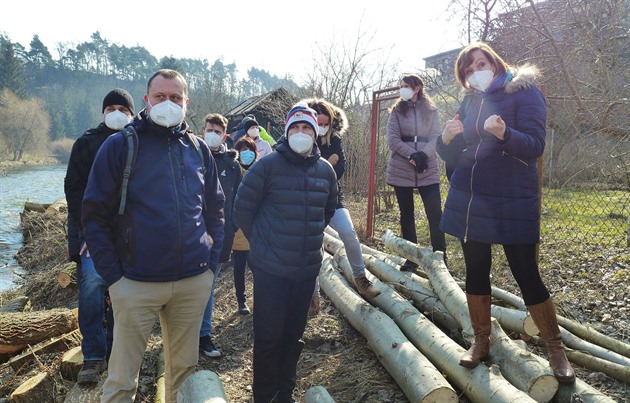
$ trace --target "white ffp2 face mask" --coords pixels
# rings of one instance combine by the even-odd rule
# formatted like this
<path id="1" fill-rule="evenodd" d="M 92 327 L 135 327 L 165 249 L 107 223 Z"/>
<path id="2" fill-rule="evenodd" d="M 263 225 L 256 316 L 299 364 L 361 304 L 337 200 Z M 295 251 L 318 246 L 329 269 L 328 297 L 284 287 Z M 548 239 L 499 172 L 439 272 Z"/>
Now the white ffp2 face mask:
<path id="1" fill-rule="evenodd" d="M 411 100 L 412 99 L 414 94 L 413 89 L 407 87 L 403 87 L 402 89 L 401 87 L 399 93 L 401 98 L 405 101 Z"/>
<path id="2" fill-rule="evenodd" d="M 132 119 L 127 115 L 118 110 L 113 111 L 105 115 L 105 123 L 110 129 L 115 130 L 122 130 Z"/>
<path id="3" fill-rule="evenodd" d="M 168 128 L 180 125 L 184 119 L 184 111 L 182 107 L 169 100 L 168 100 L 151 107 L 149 114 L 150 117 L 153 122 L 161 126 Z"/>
<path id="4" fill-rule="evenodd" d="M 260 132 L 259 128 L 257 127 L 251 127 L 247 132 L 248 136 L 251 138 L 255 138 L 259 136 Z"/>
<path id="5" fill-rule="evenodd" d="M 494 77 L 494 73 L 490 70 L 484 70 L 480 71 L 475 71 L 472 75 L 468 77 L 467 81 L 472 87 L 482 92 L 487 90 L 491 83 Z"/>
<path id="6" fill-rule="evenodd" d="M 212 131 L 207 131 L 204 136 L 204 139 L 210 148 L 216 148 L 220 146 L 222 142 L 223 138 L 223 136 L 218 134 L 217 133 Z"/>
<path id="7" fill-rule="evenodd" d="M 312 148 L 314 142 L 312 137 L 305 133 L 301 132 L 297 132 L 289 136 L 288 142 L 290 147 L 297 153 L 303 155 L 307 154 Z"/>
<path id="8" fill-rule="evenodd" d="M 318 126 L 318 136 L 325 136 L 327 133 L 329 129 L 329 126 Z"/>

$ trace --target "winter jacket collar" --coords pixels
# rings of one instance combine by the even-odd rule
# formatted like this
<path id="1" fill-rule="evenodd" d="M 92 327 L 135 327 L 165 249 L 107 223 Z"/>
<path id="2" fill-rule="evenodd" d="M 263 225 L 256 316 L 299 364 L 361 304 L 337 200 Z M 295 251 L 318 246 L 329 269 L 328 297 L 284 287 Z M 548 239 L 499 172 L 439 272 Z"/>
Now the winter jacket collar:
<path id="1" fill-rule="evenodd" d="M 488 94 L 492 93 L 501 89 L 504 89 L 506 94 L 512 94 L 522 89 L 532 86 L 537 85 L 537 79 L 541 76 L 537 66 L 526 64 L 519 67 L 514 67 L 506 74 L 498 76 L 487 91 Z M 466 89 L 465 93 L 475 93 L 481 95 L 484 93 L 474 89 Z"/>

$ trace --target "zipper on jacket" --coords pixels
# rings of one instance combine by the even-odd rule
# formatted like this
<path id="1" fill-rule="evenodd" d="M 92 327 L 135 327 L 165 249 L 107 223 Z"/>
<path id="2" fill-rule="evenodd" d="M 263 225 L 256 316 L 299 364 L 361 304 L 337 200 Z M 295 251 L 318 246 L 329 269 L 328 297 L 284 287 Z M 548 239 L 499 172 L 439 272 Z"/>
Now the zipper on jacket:
<path id="1" fill-rule="evenodd" d="M 529 166 L 529 164 L 525 161 L 506 152 L 507 151 L 502 151 L 502 156 L 507 156 L 525 165 L 525 166 Z"/>
<path id="2" fill-rule="evenodd" d="M 183 269 L 183 241 L 181 217 L 181 210 L 179 198 L 179 193 L 177 187 L 176 179 L 176 175 L 173 162 L 172 145 L 172 138 L 168 138 L 168 150 L 169 164 L 171 172 L 172 183 L 175 196 L 176 210 L 177 214 L 176 214 L 178 225 L 178 241 L 179 257 L 178 274 L 177 278 L 179 278 Z M 182 173 L 183 176 L 183 170 Z"/>
<path id="3" fill-rule="evenodd" d="M 466 217 L 464 237 L 464 242 L 468 241 L 467 240 L 469 225 L 470 211 L 472 203 L 474 197 L 473 184 L 474 172 L 477 164 L 477 160 L 478 152 L 480 148 L 483 138 L 479 130 L 479 120 L 480 120 L 484 102 L 484 98 L 482 98 L 475 123 L 475 128 L 479 137 L 479 142 L 476 148 L 474 156 L 474 161 L 473 165 L 471 169 L 470 182 L 470 196 L 468 204 L 466 213 Z"/>
<path id="4" fill-rule="evenodd" d="M 418 135 L 417 126 L 417 120 L 418 122 L 417 115 L 417 109 L 414 101 L 414 109 L 413 107 L 414 113 L 414 141 Z M 415 177 L 415 188 L 419 187 L 419 174 L 414 164 L 414 169 L 413 169 Z M 418 144 L 415 140 L 414 143 L 414 148 L 416 152 L 418 152 L 417 147 Z"/>

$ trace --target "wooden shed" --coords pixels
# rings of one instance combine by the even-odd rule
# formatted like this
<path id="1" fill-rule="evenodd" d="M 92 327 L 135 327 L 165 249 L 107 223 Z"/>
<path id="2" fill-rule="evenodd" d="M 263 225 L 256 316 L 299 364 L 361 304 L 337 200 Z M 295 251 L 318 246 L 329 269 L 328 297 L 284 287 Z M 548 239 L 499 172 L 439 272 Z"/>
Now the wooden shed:
<path id="1" fill-rule="evenodd" d="M 228 120 L 228 132 L 233 132 L 244 117 L 249 114 L 253 114 L 260 126 L 264 127 L 269 134 L 277 140 L 284 132 L 284 122 L 286 115 L 290 109 L 299 99 L 291 94 L 283 88 L 279 88 L 275 90 L 261 95 L 252 97 L 242 102 L 225 114 L 225 116 Z"/>

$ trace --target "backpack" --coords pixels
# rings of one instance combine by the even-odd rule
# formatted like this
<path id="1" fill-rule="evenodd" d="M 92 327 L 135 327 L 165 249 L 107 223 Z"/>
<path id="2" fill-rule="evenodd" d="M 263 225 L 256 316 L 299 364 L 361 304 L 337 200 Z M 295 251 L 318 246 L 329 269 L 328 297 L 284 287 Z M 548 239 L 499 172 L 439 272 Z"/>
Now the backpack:
<path id="1" fill-rule="evenodd" d="M 137 157 L 138 145 L 138 138 L 136 130 L 133 126 L 129 125 L 124 128 L 123 133 L 127 146 L 127 152 L 125 159 L 124 167 L 120 192 L 120 203 L 118 213 L 118 215 L 123 215 L 125 209 L 128 183 Z M 202 170 L 203 174 L 205 175 L 207 171 L 207 167 L 204 156 L 196 136 L 191 132 L 186 131 L 185 136 L 195 149 L 201 162 Z"/>

